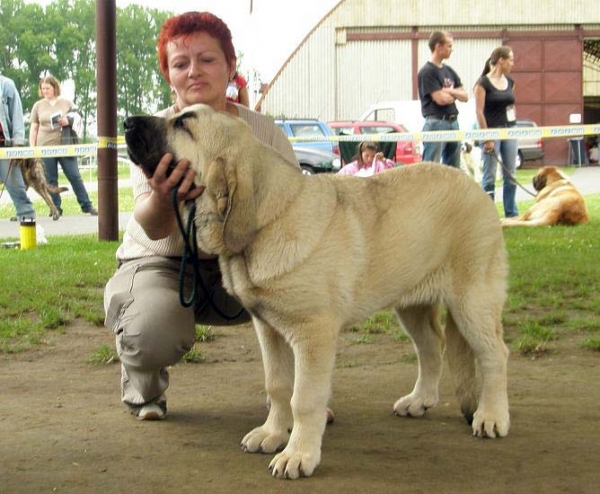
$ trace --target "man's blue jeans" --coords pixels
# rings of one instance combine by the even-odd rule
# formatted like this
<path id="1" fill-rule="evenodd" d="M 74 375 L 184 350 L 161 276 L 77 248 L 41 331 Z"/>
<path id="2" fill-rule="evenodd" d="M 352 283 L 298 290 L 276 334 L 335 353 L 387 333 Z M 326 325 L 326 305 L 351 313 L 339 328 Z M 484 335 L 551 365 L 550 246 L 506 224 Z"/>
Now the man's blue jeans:
<path id="1" fill-rule="evenodd" d="M 460 168 L 460 141 L 450 141 L 446 142 L 424 142 L 423 151 L 423 161 L 429 161 L 437 163 L 441 162 L 447 165 Z M 440 131 L 459 130 L 458 121 L 455 119 L 452 121 L 440 119 L 433 117 L 427 117 L 422 131 Z"/>
<path id="2" fill-rule="evenodd" d="M 482 188 L 494 199 L 495 195 L 495 183 L 498 164 L 497 156 L 500 156 L 503 164 L 502 168 L 503 182 L 503 198 L 504 214 L 506 218 L 518 216 L 518 210 L 515 197 L 516 195 L 516 185 L 513 179 L 515 173 L 518 148 L 517 140 L 513 139 L 509 140 L 501 140 L 495 141 L 493 153 L 482 153 L 483 163 Z"/>
<path id="3" fill-rule="evenodd" d="M 26 192 L 26 187 L 20 165 L 14 163 L 10 167 L 10 160 L 0 160 L 0 182 L 4 182 L 6 190 L 11 198 L 15 207 L 18 221 L 28 218 L 35 218 L 36 216 L 33 205 Z"/>
<path id="4" fill-rule="evenodd" d="M 71 185 L 72 189 L 83 212 L 89 212 L 92 207 L 92 203 L 90 199 L 79 171 L 77 157 L 72 156 L 68 157 L 43 158 L 47 183 L 58 187 L 58 163 L 60 163 L 64 173 Z M 57 208 L 61 210 L 61 199 L 60 194 L 51 194 L 52 199 Z"/>

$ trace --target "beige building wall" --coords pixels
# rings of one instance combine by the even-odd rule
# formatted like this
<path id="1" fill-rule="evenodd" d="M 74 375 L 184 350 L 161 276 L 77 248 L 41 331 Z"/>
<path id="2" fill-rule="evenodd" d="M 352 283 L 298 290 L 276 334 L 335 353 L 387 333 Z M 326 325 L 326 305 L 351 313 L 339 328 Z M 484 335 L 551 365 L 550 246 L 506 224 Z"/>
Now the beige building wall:
<path id="1" fill-rule="evenodd" d="M 459 74 L 466 88 L 471 89 L 482 69 L 484 62 L 494 48 L 502 43 L 501 30 L 520 31 L 572 31 L 576 25 L 597 29 L 600 24 L 600 9 L 596 0 L 576 0 L 569 2 L 534 0 L 495 0 L 484 2 L 436 0 L 341 0 L 309 34 L 287 61 L 266 89 L 257 105 L 263 113 L 279 117 L 308 117 L 330 120 L 356 119 L 369 105 L 380 101 L 416 99 L 416 71 L 429 59 L 428 36 L 432 30 L 449 30 L 454 36 L 454 55 L 447 61 Z M 584 68 L 585 94 L 600 95 L 596 67 Z"/>

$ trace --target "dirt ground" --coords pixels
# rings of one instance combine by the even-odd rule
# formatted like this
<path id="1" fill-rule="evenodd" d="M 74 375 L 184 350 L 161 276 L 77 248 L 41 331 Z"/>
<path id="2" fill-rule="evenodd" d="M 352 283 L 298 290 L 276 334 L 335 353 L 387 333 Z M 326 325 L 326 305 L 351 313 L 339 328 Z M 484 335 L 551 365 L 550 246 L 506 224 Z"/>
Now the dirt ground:
<path id="1" fill-rule="evenodd" d="M 252 328 L 216 328 L 217 340 L 200 346 L 207 360 L 200 364 L 179 364 L 172 369 L 168 419 L 162 422 L 139 422 L 130 417 L 119 402 L 119 365 L 102 366 L 85 364 L 87 357 L 102 344 L 113 344 L 106 329 L 77 324 L 36 350 L 14 356 L 0 355 L 0 493 L 277 493 L 476 493 L 597 493 L 600 488 L 600 391 L 599 380 L 600 355 L 578 349 L 574 342 L 562 341 L 553 346 L 553 352 L 536 360 L 513 353 L 508 367 L 512 426 L 509 436 L 499 440 L 474 439 L 461 417 L 447 371 L 442 380 L 440 405 L 421 419 L 399 418 L 392 414 L 393 401 L 412 389 L 417 369 L 411 345 L 376 334 L 371 344 L 356 344 L 357 334 L 345 333 L 340 341 L 332 402 L 337 421 L 326 429 L 321 464 L 313 477 L 296 481 L 273 480 L 267 469 L 271 456 L 242 453 L 239 440 L 266 417 L 262 364 Z"/>

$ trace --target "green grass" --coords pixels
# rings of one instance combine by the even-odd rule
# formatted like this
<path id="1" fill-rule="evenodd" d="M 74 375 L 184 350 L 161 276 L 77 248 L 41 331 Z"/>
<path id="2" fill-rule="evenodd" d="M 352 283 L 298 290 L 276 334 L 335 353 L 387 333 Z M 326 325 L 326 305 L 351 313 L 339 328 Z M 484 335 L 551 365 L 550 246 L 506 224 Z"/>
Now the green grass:
<path id="1" fill-rule="evenodd" d="M 374 314 L 357 326 L 350 328 L 350 332 L 354 332 L 359 333 L 355 341 L 362 344 L 368 344 L 374 342 L 377 335 L 381 334 L 390 335 L 394 341 L 409 341 L 409 339 L 402 329 L 394 313 L 390 311 L 381 311 Z"/>
<path id="2" fill-rule="evenodd" d="M 595 337 L 597 338 L 588 338 L 582 341 L 581 344 L 582 348 L 598 352 L 600 352 L 600 338 Z"/>
<path id="3" fill-rule="evenodd" d="M 109 365 L 118 362 L 119 358 L 116 351 L 113 346 L 106 345 L 102 345 L 98 348 L 87 358 L 86 363 L 93 365 Z"/>
<path id="4" fill-rule="evenodd" d="M 553 340 L 571 337 L 580 342 L 594 334 L 600 334 L 600 322 L 597 316 L 600 312 L 600 221 L 600 195 L 586 196 L 591 222 L 587 225 L 572 227 L 514 228 L 503 230 L 509 254 L 510 276 L 508 299 L 504 318 L 505 330 L 509 339 L 513 339 L 512 348 L 524 353 L 546 351 Z M 524 210 L 527 205 L 519 204 L 520 209 Z"/>
<path id="5" fill-rule="evenodd" d="M 66 325 L 76 320 L 85 321 L 91 325 L 101 327 L 104 318 L 102 301 L 104 285 L 116 269 L 115 252 L 118 242 L 99 242 L 95 235 L 53 236 L 49 243 L 30 250 L 0 249 L 0 265 L 2 269 L 3 288 L 0 292 L 0 352 L 9 353 L 21 351 L 44 342 L 49 333 L 63 331 Z"/>
<path id="6" fill-rule="evenodd" d="M 65 216 L 73 216 L 83 214 L 79 205 L 74 195 L 63 196 L 61 207 Z M 133 211 L 133 200 L 131 187 L 119 188 L 118 205 L 119 211 Z M 6 220 L 16 215 L 12 203 L 0 205 L 0 220 Z M 37 216 L 45 216 L 49 214 L 49 209 L 43 199 L 37 198 L 33 202 Z M 88 194 L 93 204 L 98 207 L 98 195 L 97 191 L 88 191 Z"/>
<path id="7" fill-rule="evenodd" d="M 590 224 L 578 227 L 528 228 L 504 229 L 510 265 L 509 291 L 504 316 L 506 340 L 515 352 L 541 354 L 553 349 L 557 342 L 564 342 L 594 352 L 600 351 L 600 323 L 597 316 L 600 310 L 600 195 L 586 196 L 591 219 Z M 118 242 L 98 242 L 96 235 L 52 236 L 49 243 L 30 250 L 0 249 L 0 262 L 3 288 L 0 292 L 0 353 L 17 353 L 44 344 L 53 333 L 62 332 L 71 323 L 82 321 L 103 330 L 103 288 L 116 269 L 115 254 Z M 380 338 L 389 338 L 393 341 L 408 341 L 391 312 L 383 310 L 352 329 L 357 343 L 368 344 Z M 100 348 L 87 360 L 93 363 L 113 362 L 118 357 L 105 348 Z M 211 327 L 197 326 L 196 341 L 209 343 L 217 336 Z M 119 196 L 120 211 L 130 211 L 133 206 L 129 189 L 121 189 Z M 201 362 L 205 357 L 194 347 L 184 360 L 190 362 Z M 79 211 L 74 198 L 64 198 L 65 209 L 73 206 L 73 215 Z M 4 213 L 0 207 L 0 218 L 9 218 L 14 212 Z M 523 211 L 531 201 L 518 204 Z"/>
<path id="8" fill-rule="evenodd" d="M 207 343 L 213 341 L 217 338 L 217 335 L 211 326 L 200 325 L 196 325 L 195 330 L 195 342 L 202 343 Z M 201 363 L 206 359 L 201 349 L 194 345 L 183 357 L 182 361 L 185 363 Z"/>

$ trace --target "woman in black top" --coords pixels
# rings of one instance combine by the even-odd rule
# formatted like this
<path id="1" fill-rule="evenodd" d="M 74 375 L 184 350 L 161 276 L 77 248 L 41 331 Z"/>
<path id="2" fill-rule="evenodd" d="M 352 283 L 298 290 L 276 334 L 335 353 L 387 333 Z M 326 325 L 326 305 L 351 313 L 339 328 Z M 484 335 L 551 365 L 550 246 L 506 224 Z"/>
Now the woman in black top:
<path id="1" fill-rule="evenodd" d="M 484 70 L 474 87 L 477 120 L 480 129 L 510 127 L 516 124 L 514 81 L 508 75 L 512 70 L 514 63 L 513 50 L 508 46 L 502 46 L 495 49 L 486 63 Z M 483 172 L 482 185 L 485 191 L 494 199 L 496 173 L 498 164 L 498 156 L 500 156 L 503 164 L 503 201 L 505 217 L 519 216 L 515 199 L 516 187 L 511 177 L 515 171 L 518 147 L 516 138 L 508 140 L 488 140 L 483 143 Z"/>

